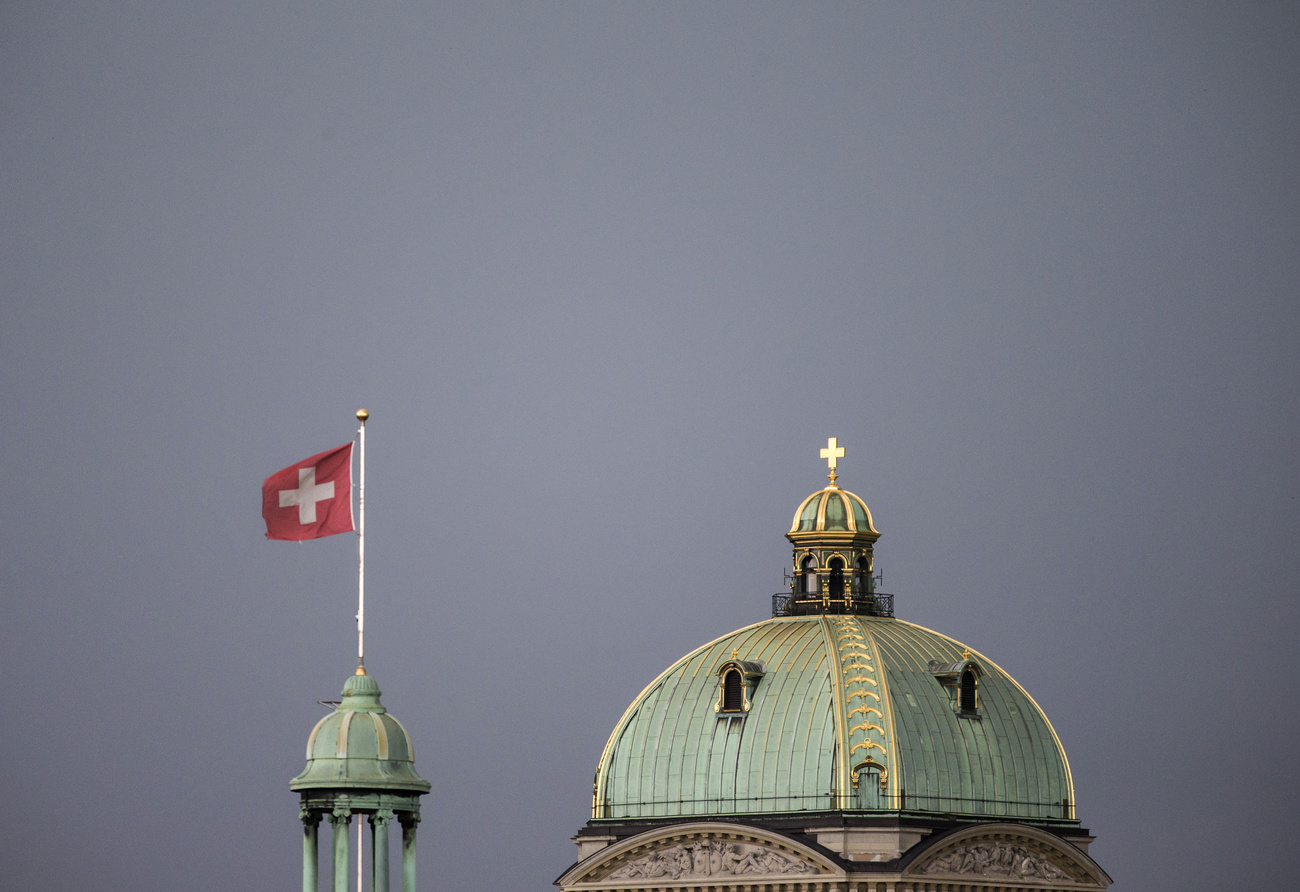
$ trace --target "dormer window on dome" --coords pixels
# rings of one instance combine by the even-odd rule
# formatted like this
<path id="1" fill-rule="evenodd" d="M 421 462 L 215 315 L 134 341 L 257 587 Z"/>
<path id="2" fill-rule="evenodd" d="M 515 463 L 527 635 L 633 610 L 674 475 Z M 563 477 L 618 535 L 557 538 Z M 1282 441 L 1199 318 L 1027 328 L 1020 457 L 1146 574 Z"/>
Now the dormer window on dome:
<path id="1" fill-rule="evenodd" d="M 750 711 L 754 692 L 764 673 L 764 665 L 758 661 L 743 661 L 738 659 L 738 652 L 733 652 L 732 659 L 726 661 L 717 670 L 719 681 L 719 694 L 714 710 L 719 716 L 744 717 Z"/>
<path id="2" fill-rule="evenodd" d="M 929 661 L 929 670 L 944 688 L 947 693 L 955 712 L 960 716 L 971 718 L 979 718 L 978 685 L 984 671 L 970 656 L 970 651 L 965 651 L 962 660 L 946 663 L 935 661 Z"/>

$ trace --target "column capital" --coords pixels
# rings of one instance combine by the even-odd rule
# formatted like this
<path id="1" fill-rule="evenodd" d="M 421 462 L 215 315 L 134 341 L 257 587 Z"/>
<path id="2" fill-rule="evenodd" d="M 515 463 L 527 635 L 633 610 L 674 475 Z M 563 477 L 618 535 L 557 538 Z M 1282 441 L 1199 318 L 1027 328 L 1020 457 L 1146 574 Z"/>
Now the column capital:
<path id="1" fill-rule="evenodd" d="M 392 809 L 384 808 L 380 808 L 369 815 L 370 823 L 375 826 L 386 825 L 394 818 L 395 814 Z"/>
<path id="2" fill-rule="evenodd" d="M 404 828 L 413 828 L 420 823 L 421 819 L 420 815 L 418 811 L 412 811 L 410 812 L 402 812 L 398 813 L 398 817 L 401 824 Z"/>
<path id="3" fill-rule="evenodd" d="M 322 818 L 322 813 L 318 810 L 310 809 L 304 806 L 300 808 L 299 817 L 303 824 L 309 827 L 313 827 L 318 826 Z"/>
<path id="4" fill-rule="evenodd" d="M 349 808 L 339 806 L 334 808 L 329 818 L 332 824 L 346 824 L 350 823 L 352 812 Z"/>

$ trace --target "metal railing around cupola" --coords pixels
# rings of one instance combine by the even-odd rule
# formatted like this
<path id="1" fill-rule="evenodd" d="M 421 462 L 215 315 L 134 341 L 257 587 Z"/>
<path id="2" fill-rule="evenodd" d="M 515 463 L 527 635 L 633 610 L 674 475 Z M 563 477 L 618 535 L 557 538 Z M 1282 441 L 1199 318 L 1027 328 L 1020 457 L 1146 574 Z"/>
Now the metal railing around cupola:
<path id="1" fill-rule="evenodd" d="M 877 587 L 883 580 L 882 574 L 839 577 L 818 573 L 800 573 L 792 575 L 787 569 L 785 578 L 789 591 L 772 595 L 772 614 L 774 618 L 795 616 L 832 614 L 894 617 L 894 595 L 878 591 Z"/>
<path id="2" fill-rule="evenodd" d="M 816 593 L 787 593 L 776 593 L 772 597 L 772 614 L 774 618 L 795 616 L 831 614 L 894 617 L 894 594 L 877 592 L 864 595 L 848 594 L 844 597 L 835 598 Z"/>

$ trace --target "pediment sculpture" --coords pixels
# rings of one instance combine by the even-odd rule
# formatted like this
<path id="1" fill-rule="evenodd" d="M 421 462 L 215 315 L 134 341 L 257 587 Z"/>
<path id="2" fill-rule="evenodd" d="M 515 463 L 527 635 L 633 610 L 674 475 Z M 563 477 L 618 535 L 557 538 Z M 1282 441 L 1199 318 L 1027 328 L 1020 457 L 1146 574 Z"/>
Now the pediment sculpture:
<path id="1" fill-rule="evenodd" d="M 919 869 L 917 873 L 930 874 L 942 873 L 997 878 L 1022 879 L 1070 879 L 1069 875 L 1053 864 L 1043 855 L 1032 852 L 1023 846 L 1003 843 L 980 843 L 960 847 L 944 854 Z"/>
<path id="2" fill-rule="evenodd" d="M 722 876 L 787 875 L 816 873 L 816 868 L 804 862 L 767 848 L 741 843 L 707 839 L 692 843 L 663 848 L 640 856 L 623 865 L 609 875 L 608 879 L 648 879 L 665 877 L 673 879 Z"/>

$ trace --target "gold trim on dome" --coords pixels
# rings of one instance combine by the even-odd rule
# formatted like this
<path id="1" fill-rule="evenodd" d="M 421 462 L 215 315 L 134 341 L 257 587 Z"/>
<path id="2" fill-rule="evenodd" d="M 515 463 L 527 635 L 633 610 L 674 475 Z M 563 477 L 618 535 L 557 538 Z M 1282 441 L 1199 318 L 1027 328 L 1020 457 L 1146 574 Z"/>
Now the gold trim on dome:
<path id="1" fill-rule="evenodd" d="M 847 697 L 846 701 L 855 697 L 871 697 L 880 702 L 880 698 L 879 695 L 873 692 L 864 690 L 854 692 Z"/>
<path id="2" fill-rule="evenodd" d="M 860 730 L 867 732 L 873 729 L 877 731 L 884 737 L 885 733 L 884 728 L 871 722 L 864 722 L 852 727 L 849 731 L 850 736 Z"/>
<path id="3" fill-rule="evenodd" d="M 831 698 L 835 714 L 836 760 L 833 792 L 837 809 L 847 807 L 849 794 L 846 784 L 849 771 L 848 736 L 845 732 L 847 725 L 845 710 L 849 698 L 843 695 L 842 668 L 839 650 L 835 643 L 829 616 L 821 616 L 820 620 L 823 636 L 823 646 L 834 662 L 833 671 L 828 675 L 831 686 Z"/>
<path id="4" fill-rule="evenodd" d="M 863 706 L 854 707 L 848 714 L 849 720 L 851 720 L 853 715 L 860 713 L 866 715 L 873 712 L 879 717 L 883 719 L 883 714 L 880 710 L 873 707 L 863 705 Z"/>
<path id="5" fill-rule="evenodd" d="M 810 495 L 800 502 L 796 510 L 789 533 L 791 534 L 799 532 L 800 521 L 804 510 L 812 499 L 820 497 L 825 494 L 825 490 L 820 490 Z M 815 530 L 803 531 L 805 535 L 816 532 Z M 816 525 L 816 521 L 814 516 L 814 528 Z"/>
<path id="6" fill-rule="evenodd" d="M 888 771 L 885 766 L 877 762 L 868 756 L 862 761 L 855 765 L 852 771 L 851 776 L 852 785 L 855 790 L 860 786 L 860 780 L 859 776 L 862 770 L 869 768 L 879 769 L 880 773 L 880 785 L 882 793 L 886 792 L 888 781 Z"/>
<path id="7" fill-rule="evenodd" d="M 873 741 L 865 741 L 854 745 L 850 751 L 850 756 L 859 749 L 869 749 L 874 748 L 880 750 L 884 756 L 888 753 L 882 745 Z"/>

